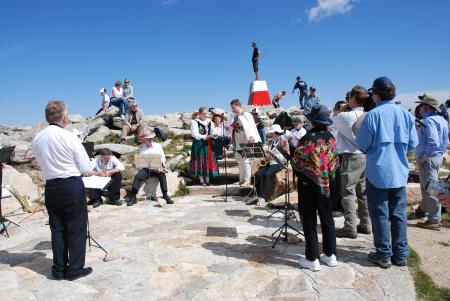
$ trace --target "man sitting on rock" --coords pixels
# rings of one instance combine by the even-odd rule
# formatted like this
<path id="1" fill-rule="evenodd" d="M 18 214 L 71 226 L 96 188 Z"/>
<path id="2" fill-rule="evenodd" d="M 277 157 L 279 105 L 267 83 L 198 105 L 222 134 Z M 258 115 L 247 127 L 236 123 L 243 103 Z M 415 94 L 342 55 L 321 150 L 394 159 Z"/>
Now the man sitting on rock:
<path id="1" fill-rule="evenodd" d="M 142 110 L 138 109 L 138 105 L 137 101 L 131 101 L 131 108 L 126 112 L 125 117 L 123 121 L 123 125 L 121 139 L 121 143 L 125 145 L 127 135 L 135 133 L 140 137 L 144 129 L 144 125 L 142 122 L 144 115 Z"/>
<path id="2" fill-rule="evenodd" d="M 143 137 L 144 144 L 141 148 L 139 152 L 141 155 L 154 154 L 160 154 L 162 163 L 161 167 L 155 169 L 143 168 L 139 170 L 134 179 L 131 192 L 131 196 L 127 206 L 131 206 L 137 203 L 137 194 L 143 183 L 151 177 L 153 176 L 158 178 L 160 185 L 161 190 L 163 194 L 163 199 L 169 204 L 174 204 L 173 200 L 169 197 L 168 192 L 167 181 L 165 173 L 167 172 L 163 165 L 167 161 L 162 147 L 160 144 L 154 142 L 153 138 L 157 136 L 152 132 L 146 131 Z"/>
<path id="3" fill-rule="evenodd" d="M 92 162 L 93 164 L 92 170 L 89 174 L 89 176 L 111 177 L 112 181 L 108 187 L 108 191 L 111 203 L 118 206 L 122 205 L 120 198 L 120 191 L 122 179 L 122 173 L 121 173 L 124 169 L 124 165 L 114 156 L 112 154 L 111 150 L 107 148 L 101 150 L 100 155 Z M 102 194 L 102 189 L 87 189 L 87 193 L 92 203 L 94 208 L 99 207 L 103 203 L 101 198 Z"/>

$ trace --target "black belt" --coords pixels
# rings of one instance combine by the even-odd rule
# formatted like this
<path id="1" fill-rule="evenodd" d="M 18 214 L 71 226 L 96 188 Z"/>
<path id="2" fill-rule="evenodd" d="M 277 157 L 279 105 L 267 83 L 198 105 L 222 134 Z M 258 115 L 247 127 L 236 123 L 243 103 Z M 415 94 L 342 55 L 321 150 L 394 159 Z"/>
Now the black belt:
<path id="1" fill-rule="evenodd" d="M 83 177 L 79 176 L 71 176 L 73 177 L 63 178 L 57 178 L 51 179 L 46 181 L 46 185 L 59 183 L 60 182 L 71 179 L 80 179 Z"/>

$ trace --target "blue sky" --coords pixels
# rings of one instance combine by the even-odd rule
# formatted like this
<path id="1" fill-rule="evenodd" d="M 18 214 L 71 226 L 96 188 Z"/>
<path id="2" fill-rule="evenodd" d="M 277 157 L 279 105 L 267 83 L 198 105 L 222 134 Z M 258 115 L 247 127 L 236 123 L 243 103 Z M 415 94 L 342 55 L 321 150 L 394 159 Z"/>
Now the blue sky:
<path id="1" fill-rule="evenodd" d="M 261 51 L 261 78 L 267 81 L 271 94 L 281 90 L 288 90 L 288 97 L 281 102 L 283 106 L 298 105 L 296 96 L 290 94 L 296 75 L 300 75 L 311 85 L 315 85 L 323 103 L 330 106 L 355 84 L 370 85 L 373 79 L 381 75 L 388 75 L 397 86 L 397 91 L 406 95 L 423 91 L 439 91 L 439 96 L 450 95 L 450 17 L 450 1 L 444 0 L 419 1 L 413 0 L 177 0 L 106 1 L 16 0 L 2 2 L 0 24 L 0 88 L 0 124 L 15 124 L 30 125 L 43 120 L 43 110 L 48 100 L 63 99 L 68 102 L 70 113 L 79 113 L 86 116 L 94 114 L 100 104 L 99 88 L 104 87 L 110 90 L 115 80 L 129 77 L 134 87 L 136 96 L 146 115 L 180 111 L 190 111 L 201 106 L 228 108 L 229 101 L 236 97 L 246 100 L 250 83 L 254 77 L 251 67 L 251 41 L 256 41 Z"/>

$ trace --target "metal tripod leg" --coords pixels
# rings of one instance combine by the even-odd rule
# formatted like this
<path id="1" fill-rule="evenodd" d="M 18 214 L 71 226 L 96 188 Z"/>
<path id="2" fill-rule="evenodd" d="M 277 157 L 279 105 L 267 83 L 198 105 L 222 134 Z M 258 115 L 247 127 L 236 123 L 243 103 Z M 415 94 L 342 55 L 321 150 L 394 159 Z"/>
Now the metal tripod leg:
<path id="1" fill-rule="evenodd" d="M 7 227 L 11 224 L 15 225 L 16 226 L 20 227 L 21 226 L 14 222 L 13 222 L 6 218 L 2 217 L 0 217 L 0 221 L 1 227 L 0 234 L 3 234 L 3 232 L 5 233 L 7 238 L 9 238 L 10 237 L 8 231 L 7 232 Z M 4 224 L 7 223 L 9 224 Z"/>

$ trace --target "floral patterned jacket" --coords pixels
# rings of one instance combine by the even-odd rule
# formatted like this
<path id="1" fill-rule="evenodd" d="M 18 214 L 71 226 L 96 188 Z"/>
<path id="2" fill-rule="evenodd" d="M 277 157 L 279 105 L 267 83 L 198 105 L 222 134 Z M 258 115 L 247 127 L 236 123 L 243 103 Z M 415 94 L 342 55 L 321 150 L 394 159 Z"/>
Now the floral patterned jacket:
<path id="1" fill-rule="evenodd" d="M 314 182 L 319 187 L 322 194 L 328 197 L 330 196 L 330 182 L 334 179 L 336 171 L 339 165 L 339 162 L 335 139 L 330 131 L 319 128 L 313 128 L 300 140 L 298 146 L 295 151 L 293 159 L 293 166 L 295 171 L 301 173 Z"/>

